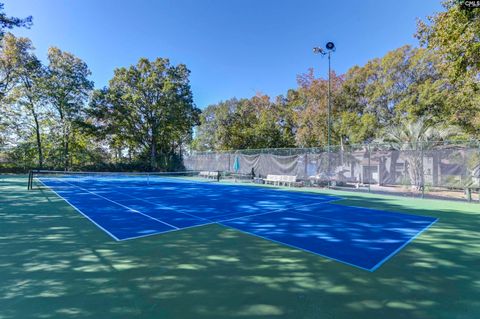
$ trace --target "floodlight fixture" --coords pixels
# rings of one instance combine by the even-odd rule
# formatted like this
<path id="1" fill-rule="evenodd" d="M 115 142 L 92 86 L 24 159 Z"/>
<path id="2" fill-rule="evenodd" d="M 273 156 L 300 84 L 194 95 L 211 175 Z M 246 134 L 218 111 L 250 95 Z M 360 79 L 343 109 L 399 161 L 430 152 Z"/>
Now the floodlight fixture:
<path id="1" fill-rule="evenodd" d="M 335 46 L 333 42 L 327 42 L 326 47 L 327 50 L 331 51 L 335 51 Z"/>
<path id="2" fill-rule="evenodd" d="M 326 54 L 322 48 L 318 47 L 314 47 L 313 49 L 313 53 L 316 54 L 320 54 L 324 55 Z"/>

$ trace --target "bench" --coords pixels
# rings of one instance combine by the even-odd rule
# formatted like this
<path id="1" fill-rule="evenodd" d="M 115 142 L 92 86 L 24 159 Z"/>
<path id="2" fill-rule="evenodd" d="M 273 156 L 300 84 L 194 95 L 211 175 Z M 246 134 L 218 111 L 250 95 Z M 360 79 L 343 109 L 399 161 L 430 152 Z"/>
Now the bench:
<path id="1" fill-rule="evenodd" d="M 282 175 L 274 175 L 268 174 L 266 178 L 264 180 L 265 184 L 273 183 L 271 184 L 275 185 L 280 182 L 280 176 Z"/>
<path id="2" fill-rule="evenodd" d="M 220 174 L 216 171 L 200 171 L 199 174 L 200 177 L 203 177 L 209 179 L 209 178 L 216 179 L 218 178 L 218 174 Z"/>
<path id="3" fill-rule="evenodd" d="M 271 183 L 274 185 L 279 186 L 283 185 L 288 186 L 298 186 L 300 182 L 297 182 L 297 180 L 296 176 L 292 175 L 278 175 L 268 174 L 264 181 L 267 184 Z"/>

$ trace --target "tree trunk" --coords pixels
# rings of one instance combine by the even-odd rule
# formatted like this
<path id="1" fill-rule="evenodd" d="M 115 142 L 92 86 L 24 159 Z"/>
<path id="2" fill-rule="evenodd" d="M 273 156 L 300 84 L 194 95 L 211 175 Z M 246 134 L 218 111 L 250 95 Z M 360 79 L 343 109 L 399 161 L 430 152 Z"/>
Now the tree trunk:
<path id="1" fill-rule="evenodd" d="M 63 123 L 63 135 L 64 153 L 64 170 L 67 171 L 68 171 L 69 163 L 69 147 L 68 134 L 68 130 L 66 127 L 65 123 Z"/>
<path id="2" fill-rule="evenodd" d="M 64 136 L 64 170 L 67 171 L 68 171 L 69 163 L 69 145 L 68 140 L 66 136 Z"/>
<path id="3" fill-rule="evenodd" d="M 397 163 L 400 155 L 400 151 L 394 150 L 390 150 L 390 171 L 388 175 L 388 179 L 387 183 L 394 185 L 398 184 L 397 183 Z"/>
<path id="4" fill-rule="evenodd" d="M 413 151 L 407 151 L 406 154 L 406 158 L 408 165 L 407 170 L 409 175 L 411 186 L 414 191 L 416 191 L 420 190 L 423 175 L 422 168 L 421 158 L 418 153 L 420 151 L 416 150 L 411 150 Z"/>
<path id="5" fill-rule="evenodd" d="M 156 138 L 155 140 L 154 134 L 152 134 L 151 148 L 150 161 L 151 170 L 153 171 L 156 169 L 157 159 Z"/>
<path id="6" fill-rule="evenodd" d="M 29 107 L 31 112 L 34 119 L 35 125 L 36 140 L 38 155 L 38 166 L 41 170 L 43 167 L 43 156 L 42 145 L 40 129 L 40 125 L 37 112 L 35 110 L 35 105 L 32 98 L 29 95 Z"/>
<path id="7" fill-rule="evenodd" d="M 34 118 L 35 122 L 35 126 L 36 136 L 38 155 L 38 165 L 41 170 L 43 167 L 43 158 L 42 145 L 41 138 L 40 127 L 37 114 L 34 111 L 33 113 Z"/>

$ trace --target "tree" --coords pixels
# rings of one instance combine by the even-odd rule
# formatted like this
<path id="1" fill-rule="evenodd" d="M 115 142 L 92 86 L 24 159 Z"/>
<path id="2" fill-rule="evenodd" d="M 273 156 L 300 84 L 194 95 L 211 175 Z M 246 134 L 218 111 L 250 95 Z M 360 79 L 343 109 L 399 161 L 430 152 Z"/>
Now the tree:
<path id="1" fill-rule="evenodd" d="M 12 29 L 16 27 L 21 27 L 30 28 L 32 24 L 32 17 L 30 16 L 26 17 L 26 18 L 8 17 L 5 12 L 3 12 L 4 8 L 4 4 L 0 2 L 0 40 L 2 39 L 5 34 L 5 30 L 8 29 Z"/>
<path id="2" fill-rule="evenodd" d="M 437 146 L 443 141 L 453 136 L 458 133 L 458 128 L 451 126 L 442 126 L 437 123 L 432 125 L 428 117 L 421 117 L 415 120 L 408 120 L 402 121 L 398 124 L 387 127 L 382 134 L 383 137 L 379 141 L 388 143 L 393 149 L 404 152 L 408 164 L 407 169 L 412 186 L 417 190 L 424 185 L 423 177 L 424 175 L 423 169 L 422 152 L 429 150 Z"/>
<path id="3" fill-rule="evenodd" d="M 116 163 L 121 163 L 123 156 L 123 151 L 132 139 L 125 132 L 122 125 L 115 126 L 112 122 L 113 120 L 110 116 L 109 110 L 113 109 L 113 107 L 108 99 L 108 92 L 107 88 L 97 90 L 94 90 L 89 102 L 89 106 L 86 112 L 86 120 L 81 123 L 85 131 L 88 132 L 91 137 L 100 143 L 106 144 L 108 150 L 112 153 L 111 156 Z"/>
<path id="4" fill-rule="evenodd" d="M 9 129 L 9 120 L 7 117 L 7 110 L 8 106 L 6 105 L 2 99 L 0 99 L 0 114 L 1 112 L 0 121 L 0 148 L 2 148 L 7 144 L 8 138 L 10 134 L 8 131 Z"/>
<path id="5" fill-rule="evenodd" d="M 334 123 L 334 130 L 340 137 L 341 145 L 342 143 L 355 144 L 359 144 L 371 141 L 376 134 L 379 128 L 378 119 L 371 113 L 360 114 L 350 111 L 343 111 L 339 114 L 338 114 Z"/>
<path id="6" fill-rule="evenodd" d="M 272 103 L 269 96 L 260 93 L 249 99 L 244 99 L 240 100 L 239 106 L 233 116 L 233 120 L 228 129 L 230 137 L 230 145 L 226 145 L 228 149 L 239 149 L 250 148 L 254 149 L 263 148 L 280 148 L 293 146 L 293 137 L 289 136 L 287 123 L 284 118 L 285 104 Z"/>
<path id="7" fill-rule="evenodd" d="M 427 21 L 418 20 L 417 25 L 417 37 L 420 41 L 422 45 L 426 45 L 430 49 L 435 50 L 449 63 L 444 65 L 450 75 L 455 78 L 459 78 L 464 76 L 469 73 L 476 75 L 480 74 L 480 8 L 469 8 L 463 3 L 466 1 L 452 0 L 447 0 L 443 4 L 446 11 L 438 13 L 427 18 Z"/>
<path id="8" fill-rule="evenodd" d="M 91 112 L 97 116 L 100 128 L 107 132 L 125 140 L 130 147 L 130 151 L 139 150 L 140 156 L 148 156 L 151 170 L 157 170 L 160 156 L 162 160 L 160 165 L 164 168 L 171 164 L 175 156 L 180 156 L 182 148 L 185 143 L 190 142 L 193 126 L 197 124 L 200 111 L 194 105 L 188 77 L 190 72 L 183 63 L 176 66 L 171 65 L 168 59 L 158 58 L 152 62 L 142 57 L 137 64 L 129 67 L 116 69 L 107 89 L 103 93 L 97 92 L 97 103 L 91 105 Z"/>
<path id="9" fill-rule="evenodd" d="M 297 77 L 298 88 L 293 92 L 288 95 L 290 107 L 293 113 L 295 128 L 296 144 L 301 147 L 315 147 L 327 145 L 328 125 L 328 79 L 316 79 L 312 68 L 306 74 L 302 74 Z M 332 109 L 332 115 L 336 114 L 339 108 L 338 99 L 338 94 L 343 82 L 343 76 L 337 76 L 333 70 L 331 75 Z M 336 132 L 332 132 L 333 140 L 335 140 Z"/>
<path id="10" fill-rule="evenodd" d="M 294 147 L 294 136 L 291 117 L 288 111 L 288 105 L 282 97 L 277 98 L 276 102 L 272 102 L 269 96 L 259 93 L 250 99 L 231 99 L 208 107 L 203 111 L 201 116 L 200 125 L 197 129 L 197 134 L 193 145 L 195 149 L 202 150 L 212 149 L 219 150 L 224 150 L 252 148 L 273 148 Z"/>
<path id="11" fill-rule="evenodd" d="M 0 59 L 0 101 L 8 92 L 14 84 L 15 80 L 15 70 L 8 60 L 4 59 L 5 50 L 2 48 L 5 43 L 3 39 L 6 29 L 12 29 L 15 27 L 24 27 L 29 28 L 32 24 L 32 17 L 30 16 L 26 18 L 8 17 L 4 11 L 4 4 L 0 2 L 0 42 L 1 40 L 0 48 L 2 57 Z"/>
<path id="12" fill-rule="evenodd" d="M 57 48 L 53 47 L 48 50 L 48 58 L 49 64 L 46 71 L 45 88 L 49 101 L 54 110 L 54 115 L 58 120 L 56 129 L 60 131 L 63 149 L 64 168 L 67 169 L 71 166 L 72 159 L 70 156 L 70 149 L 71 143 L 74 139 L 74 134 L 79 122 L 83 121 L 82 117 L 84 113 L 85 104 L 93 87 L 93 82 L 87 79 L 91 73 L 85 62 L 70 53 L 62 51 Z"/>
<path id="13" fill-rule="evenodd" d="M 239 100 L 234 98 L 224 101 L 222 101 L 216 104 L 210 105 L 201 111 L 199 124 L 196 128 L 195 137 L 192 144 L 193 149 L 202 151 L 211 150 L 224 150 L 229 148 L 231 135 L 230 132 L 231 124 L 233 123 L 234 115 L 239 105 Z"/>
<path id="14" fill-rule="evenodd" d="M 456 122 L 464 129 L 470 133 L 480 136 L 480 8 L 468 8 L 463 0 L 446 0 L 443 5 L 446 11 L 438 13 L 427 18 L 427 21 L 418 21 L 416 36 L 427 49 L 443 60 L 439 67 L 449 80 L 450 92 L 451 120 Z"/>
<path id="15" fill-rule="evenodd" d="M 380 129 L 407 119 L 413 121 L 428 114 L 430 123 L 443 121 L 453 125 L 457 120 L 458 108 L 454 98 L 457 94 L 451 84 L 441 71 L 442 60 L 434 53 L 422 48 L 413 48 L 409 46 L 404 46 L 388 53 L 384 57 L 371 60 L 363 67 L 356 66 L 350 69 L 345 76 L 345 81 L 342 86 L 338 103 L 341 114 L 336 118 L 341 120 L 336 123 L 337 128 L 348 142 L 357 143 L 370 140 L 377 135 Z"/>
<path id="16" fill-rule="evenodd" d="M 12 36 L 8 36 L 1 39 L 0 52 L 0 101 L 5 97 L 16 84 L 18 78 L 16 63 L 15 59 L 12 58 L 16 55 L 15 48 L 15 43 L 16 39 Z"/>
<path id="17" fill-rule="evenodd" d="M 14 67 L 17 79 L 17 82 L 8 98 L 8 104 L 12 107 L 11 114 L 15 114 L 12 120 L 17 126 L 21 124 L 28 135 L 29 132 L 28 128 L 32 128 L 34 132 L 38 157 L 38 165 L 41 169 L 43 165 L 43 155 L 41 133 L 41 119 L 46 99 L 43 88 L 45 73 L 41 63 L 33 53 L 33 46 L 30 40 L 26 38 L 17 38 L 11 34 L 7 34 L 4 38 L 4 45 L 2 46 L 5 56 L 1 57 Z"/>
<path id="18" fill-rule="evenodd" d="M 275 111 L 266 110 L 266 114 L 270 119 L 270 121 L 274 122 L 277 129 L 278 130 L 279 142 L 277 147 L 291 148 L 296 146 L 295 139 L 296 128 L 294 119 L 294 115 L 286 97 L 281 95 L 276 97 L 274 104 L 273 104 Z"/>

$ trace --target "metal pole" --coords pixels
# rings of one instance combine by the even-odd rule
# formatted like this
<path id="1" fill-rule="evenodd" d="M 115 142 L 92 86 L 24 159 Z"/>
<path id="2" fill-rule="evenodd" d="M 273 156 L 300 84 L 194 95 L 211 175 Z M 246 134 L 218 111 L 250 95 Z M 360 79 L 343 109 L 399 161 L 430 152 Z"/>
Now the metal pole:
<path id="1" fill-rule="evenodd" d="M 323 48 L 317 47 L 313 47 L 313 52 L 316 54 L 320 54 L 324 56 L 328 54 L 328 106 L 327 126 L 328 136 L 327 141 L 328 151 L 330 151 L 331 139 L 331 53 L 335 51 L 335 46 L 333 42 L 327 42 L 325 46 L 326 52 Z"/>
<path id="2" fill-rule="evenodd" d="M 328 51 L 328 150 L 330 153 L 331 137 L 331 51 Z"/>
<path id="3" fill-rule="evenodd" d="M 331 79 L 330 75 L 331 71 L 331 51 L 328 51 L 328 114 L 327 118 L 328 124 L 327 122 L 328 130 L 328 136 L 327 140 L 328 146 L 327 153 L 328 151 L 328 173 L 329 177 L 328 186 L 331 187 L 332 172 L 331 171 L 331 153 L 330 155 L 331 149 Z"/>
<path id="4" fill-rule="evenodd" d="M 369 172 L 368 181 L 368 191 L 370 194 L 371 190 L 371 183 L 370 179 L 371 169 L 371 151 L 370 144 L 367 144 L 368 156 L 368 174 Z M 362 173 L 364 173 L 363 171 Z"/>
<path id="5" fill-rule="evenodd" d="M 421 151 L 421 180 L 422 196 L 422 200 L 425 196 L 425 181 L 424 164 L 424 148 L 423 143 L 420 143 Z"/>

